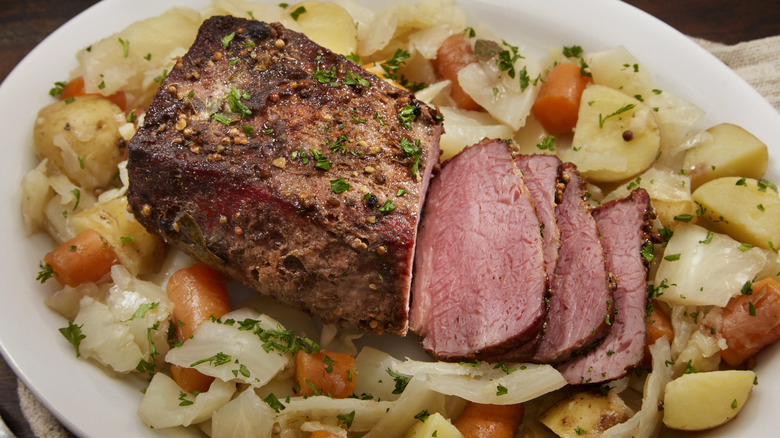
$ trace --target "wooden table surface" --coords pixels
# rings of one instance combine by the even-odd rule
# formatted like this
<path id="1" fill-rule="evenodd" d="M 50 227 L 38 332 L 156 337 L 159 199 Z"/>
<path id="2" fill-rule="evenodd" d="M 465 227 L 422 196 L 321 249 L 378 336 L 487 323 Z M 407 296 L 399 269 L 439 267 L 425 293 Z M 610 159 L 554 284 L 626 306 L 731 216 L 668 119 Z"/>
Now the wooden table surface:
<path id="1" fill-rule="evenodd" d="M 670 1 L 648 0 L 626 0 L 631 4 L 661 19 L 685 34 L 729 44 L 780 34 L 780 3 L 775 0 L 749 0 L 737 2 L 732 0 L 682 0 Z M 91 0 L 33 0 L 23 1 L 0 0 L 0 81 L 4 80 L 17 63 L 47 35 L 95 2 Z M 17 378 L 4 361 L 0 360 L 0 415 L 18 437 L 34 437 L 20 410 L 17 394 Z"/>

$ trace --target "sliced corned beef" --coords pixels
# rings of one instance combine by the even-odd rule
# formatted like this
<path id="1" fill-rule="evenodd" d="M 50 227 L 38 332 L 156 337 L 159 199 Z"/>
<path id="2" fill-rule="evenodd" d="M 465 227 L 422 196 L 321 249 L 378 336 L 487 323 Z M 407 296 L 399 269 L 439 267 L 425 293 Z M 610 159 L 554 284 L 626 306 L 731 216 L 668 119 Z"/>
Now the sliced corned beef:
<path id="1" fill-rule="evenodd" d="M 563 170 L 569 181 L 564 191 L 561 202 L 556 208 L 557 223 L 561 233 L 561 242 L 558 262 L 550 283 L 552 292 L 543 336 L 533 360 L 545 363 L 556 363 L 565 360 L 605 336 L 611 323 L 614 310 L 613 295 L 614 284 L 609 281 L 597 227 L 585 198 L 585 183 L 572 163 L 564 163 Z"/>
<path id="2" fill-rule="evenodd" d="M 432 180 L 419 233 L 415 260 L 410 317 L 410 329 L 421 336 L 423 347 L 435 357 L 448 360 L 472 360 L 511 351 L 536 339 L 543 323 L 545 310 L 546 279 L 539 222 L 532 199 L 512 158 L 506 142 L 494 140 L 483 140 L 444 163 L 439 175 Z"/>
<path id="3" fill-rule="evenodd" d="M 560 244 L 560 232 L 555 217 L 556 197 L 563 190 L 562 177 L 562 163 L 555 155 L 516 155 L 515 162 L 523 175 L 523 179 L 533 199 L 542 228 L 544 259 L 548 278 L 552 278 L 557 263 Z"/>
<path id="4" fill-rule="evenodd" d="M 633 190 L 629 197 L 602 205 L 594 210 L 593 214 L 602 237 L 602 244 L 605 253 L 607 269 L 616 277 L 617 287 L 615 291 L 616 312 L 615 321 L 610 331 L 598 347 L 559 366 L 559 370 L 570 384 L 602 382 L 622 377 L 629 370 L 641 361 L 646 334 L 646 310 L 647 292 L 646 279 L 647 271 L 641 253 L 642 246 L 650 240 L 650 229 L 653 212 L 647 192 L 642 189 Z"/>

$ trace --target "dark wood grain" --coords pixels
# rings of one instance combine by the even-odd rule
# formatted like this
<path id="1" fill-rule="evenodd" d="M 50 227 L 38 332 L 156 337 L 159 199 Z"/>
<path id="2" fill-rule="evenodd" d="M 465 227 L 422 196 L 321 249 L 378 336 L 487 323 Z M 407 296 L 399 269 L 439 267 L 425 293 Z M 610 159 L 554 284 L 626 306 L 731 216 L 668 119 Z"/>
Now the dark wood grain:
<path id="1" fill-rule="evenodd" d="M 626 0 L 626 2 L 648 12 L 686 34 L 724 43 L 731 44 L 780 34 L 780 2 L 773 0 L 677 0 L 673 1 L 653 0 Z M 96 2 L 92 0 L 41 0 L 19 1 L 0 0 L 0 81 L 4 79 L 23 57 L 48 35 L 68 20 Z M 21 438 L 30 438 L 34 436 L 21 412 L 17 395 L 17 379 L 13 372 L 4 361 L 0 360 L 0 413 L 14 433 Z"/>

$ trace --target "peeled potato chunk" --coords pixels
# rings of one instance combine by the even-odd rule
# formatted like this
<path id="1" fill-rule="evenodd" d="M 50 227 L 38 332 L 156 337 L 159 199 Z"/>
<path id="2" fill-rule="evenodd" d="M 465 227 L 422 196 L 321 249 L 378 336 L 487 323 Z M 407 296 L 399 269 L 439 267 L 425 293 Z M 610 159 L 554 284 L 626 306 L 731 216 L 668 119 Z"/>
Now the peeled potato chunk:
<path id="1" fill-rule="evenodd" d="M 687 151 L 684 158 L 683 167 L 691 179 L 691 184 L 694 189 L 700 185 L 712 180 L 723 177 L 734 176 L 758 179 L 763 176 L 768 164 L 768 150 L 766 145 L 750 133 L 739 126 L 727 123 L 723 123 L 707 129 L 711 139 Z"/>
<path id="2" fill-rule="evenodd" d="M 736 240 L 766 249 L 780 249 L 780 199 L 773 184 L 766 181 L 749 178 L 725 177 L 710 181 L 697 188 L 692 194 L 694 201 L 701 205 L 704 212 L 702 218 L 713 231 L 727 234 Z"/>
<path id="3" fill-rule="evenodd" d="M 338 54 L 347 55 L 357 52 L 357 30 L 352 18 L 346 10 L 337 4 L 311 1 L 306 1 L 287 7 L 291 14 L 295 14 L 297 23 L 303 28 L 303 32 L 308 38 Z"/>
<path id="4" fill-rule="evenodd" d="M 404 438 L 422 438 L 437 437 L 462 438 L 463 436 L 457 428 L 448 420 L 438 413 L 434 413 L 417 423 L 404 434 Z"/>
<path id="5" fill-rule="evenodd" d="M 606 430 L 613 426 L 629 419 L 633 413 L 618 396 L 610 395 L 605 395 L 595 392 L 586 391 L 575 394 L 555 404 L 540 417 L 540 422 L 549 428 L 558 436 L 564 438 L 591 437 L 598 437 Z"/>
<path id="6" fill-rule="evenodd" d="M 70 217 L 70 222 L 77 233 L 89 228 L 94 229 L 106 239 L 116 254 L 121 264 L 125 266 L 132 275 L 139 275 L 156 273 L 164 260 L 166 252 L 166 247 L 163 241 L 158 237 L 149 233 L 144 227 L 127 213 L 127 201 L 125 197 L 121 197 L 97 204 L 90 208 Z"/>
<path id="7" fill-rule="evenodd" d="M 636 99 L 612 88 L 599 85 L 592 85 L 583 92 L 571 148 L 561 152 L 561 159 L 575 163 L 581 173 L 593 182 L 612 182 L 625 181 L 638 175 L 650 167 L 658 155 L 660 144 L 659 128 L 651 109 Z"/>
<path id="8" fill-rule="evenodd" d="M 755 373 L 747 370 L 726 370 L 689 374 L 685 374 L 667 384 L 665 389 L 663 422 L 669 428 L 688 431 L 696 431 L 709 429 L 724 424 L 736 416 L 744 405 L 754 385 Z"/>

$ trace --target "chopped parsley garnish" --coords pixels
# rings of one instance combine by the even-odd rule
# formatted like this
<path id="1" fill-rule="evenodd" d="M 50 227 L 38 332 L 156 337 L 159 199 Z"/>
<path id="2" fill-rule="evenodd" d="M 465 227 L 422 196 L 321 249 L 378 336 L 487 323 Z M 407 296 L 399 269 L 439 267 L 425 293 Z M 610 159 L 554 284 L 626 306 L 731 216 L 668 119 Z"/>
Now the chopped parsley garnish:
<path id="1" fill-rule="evenodd" d="M 362 62 L 361 57 L 353 52 L 349 53 L 351 54 L 345 56 L 346 59 L 354 63 L 359 65 L 363 63 Z"/>
<path id="2" fill-rule="evenodd" d="M 119 43 L 122 45 L 123 49 L 123 57 L 127 58 L 129 54 L 129 44 L 130 44 L 128 40 L 125 40 L 120 37 L 121 38 L 118 38 Z"/>
<path id="3" fill-rule="evenodd" d="M 80 194 L 81 194 L 80 190 L 81 189 L 75 188 L 71 190 L 71 192 L 74 196 L 76 200 L 76 201 L 73 208 L 74 212 L 76 210 L 80 202 Z"/>
<path id="4" fill-rule="evenodd" d="M 756 309 L 755 305 L 751 302 L 749 300 L 748 305 L 749 315 L 752 316 L 756 316 Z"/>
<path id="5" fill-rule="evenodd" d="M 231 371 L 236 378 L 240 374 L 245 377 L 248 378 L 250 377 L 250 372 L 248 368 L 243 364 L 239 364 L 239 369 Z M 235 362 L 238 363 L 238 361 Z"/>
<path id="6" fill-rule="evenodd" d="M 135 109 L 131 110 L 126 119 L 127 123 L 134 123 L 138 118 L 137 114 L 136 116 L 135 113 Z"/>
<path id="7" fill-rule="evenodd" d="M 746 186 L 746 177 L 741 177 L 735 184 L 735 185 L 742 186 Z"/>
<path id="8" fill-rule="evenodd" d="M 348 139 L 345 134 L 341 134 L 333 143 L 328 146 L 331 152 L 337 153 L 340 150 L 343 154 L 346 150 L 345 146 Z"/>
<path id="9" fill-rule="evenodd" d="M 126 243 L 130 243 L 134 242 L 134 237 L 132 236 L 121 236 L 120 239 L 120 241 Z"/>
<path id="10" fill-rule="evenodd" d="M 70 343 L 75 347 L 76 357 L 80 357 L 80 352 L 79 350 L 80 342 L 87 337 L 81 331 L 82 325 L 75 325 L 72 320 L 68 322 L 68 327 L 60 328 L 59 331 L 68 341 Z"/>
<path id="11" fill-rule="evenodd" d="M 150 310 L 156 309 L 160 303 L 158 302 L 154 302 L 152 303 L 145 303 L 140 305 L 136 310 L 129 320 L 144 318 L 147 312 Z"/>
<path id="12" fill-rule="evenodd" d="M 427 409 L 423 409 L 418 413 L 413 417 L 421 422 L 425 422 L 430 415 L 429 411 Z"/>
<path id="13" fill-rule="evenodd" d="M 405 129 L 410 130 L 411 128 L 411 123 L 415 121 L 416 117 L 415 112 L 417 108 L 413 105 L 406 105 L 398 114 L 399 120 Z"/>
<path id="14" fill-rule="evenodd" d="M 508 393 L 508 389 L 502 385 L 500 384 L 497 385 L 497 390 L 496 395 L 498 396 L 505 395 Z"/>
<path id="15" fill-rule="evenodd" d="M 409 52 L 402 49 L 397 49 L 393 56 L 385 62 L 380 64 L 380 66 L 385 72 L 387 78 L 397 82 L 399 82 L 399 75 L 398 73 L 401 66 L 406 65 L 406 60 L 410 58 Z"/>
<path id="16" fill-rule="evenodd" d="M 574 46 L 564 46 L 562 50 L 563 55 L 568 58 L 577 58 L 581 57 L 583 53 L 583 49 L 581 46 L 577 45 L 572 45 Z"/>
<path id="17" fill-rule="evenodd" d="M 233 32 L 221 38 L 221 43 L 223 47 L 223 48 L 227 49 L 231 41 L 235 38 L 236 34 L 237 33 Z"/>
<path id="18" fill-rule="evenodd" d="M 321 169 L 326 171 L 330 169 L 331 164 L 327 158 L 322 152 L 318 150 L 310 149 L 311 155 L 312 153 L 312 158 L 315 162 L 315 168 Z M 302 162 L 305 164 L 309 163 L 306 157 L 305 153 L 302 153 Z M 292 153 L 295 154 L 295 152 Z"/>
<path id="19" fill-rule="evenodd" d="M 500 70 L 505 71 L 510 78 L 515 78 L 516 74 L 515 67 L 514 65 L 517 60 L 525 58 L 518 53 L 518 47 L 510 44 L 502 40 L 503 45 L 509 48 L 509 50 L 503 50 L 498 53 L 498 58 L 496 63 Z"/>
<path id="20" fill-rule="evenodd" d="M 263 349 L 267 352 L 274 350 L 282 352 L 288 352 L 293 354 L 300 350 L 310 354 L 319 352 L 320 348 L 317 343 L 308 338 L 302 337 L 296 337 L 293 330 L 285 330 L 279 324 L 276 330 L 263 329 L 260 325 L 261 321 L 248 318 L 242 321 L 234 322 L 238 324 L 238 329 L 249 331 L 258 336 L 263 343 Z M 222 324 L 233 325 L 227 321 Z"/>
<path id="21" fill-rule="evenodd" d="M 314 79 L 321 83 L 330 83 L 334 86 L 338 86 L 336 68 L 334 65 L 330 70 L 324 70 L 318 65 L 312 75 Z"/>
<path id="22" fill-rule="evenodd" d="M 414 163 L 412 167 L 412 175 L 417 175 L 419 169 L 420 157 L 422 153 L 421 143 L 419 139 L 412 141 L 402 137 L 400 142 L 400 146 L 403 151 L 409 156 L 414 158 Z"/>
<path id="23" fill-rule="evenodd" d="M 168 73 L 167 69 L 163 69 L 161 75 L 154 78 L 154 81 L 158 83 L 162 83 L 165 79 L 167 77 Z"/>
<path id="24" fill-rule="evenodd" d="M 215 121 L 219 122 L 225 125 L 229 125 L 233 122 L 232 121 L 223 115 L 215 112 L 214 117 Z"/>
<path id="25" fill-rule="evenodd" d="M 370 87 L 370 82 L 363 78 L 358 75 L 354 75 L 351 71 L 347 71 L 345 79 L 342 80 L 343 84 L 348 85 L 360 85 L 364 87 Z"/>
<path id="26" fill-rule="evenodd" d="M 752 290 L 752 281 L 748 280 L 743 285 L 741 289 L 741 294 L 744 295 L 752 295 L 753 291 Z"/>
<path id="27" fill-rule="evenodd" d="M 400 188 L 396 193 L 396 197 L 398 197 L 402 196 L 407 193 L 407 190 L 404 188 Z"/>
<path id="28" fill-rule="evenodd" d="M 337 178 L 339 179 L 330 180 L 330 185 L 331 189 L 334 193 L 339 194 L 349 190 L 350 186 L 343 178 Z"/>
<path id="29" fill-rule="evenodd" d="M 632 190 L 635 188 L 639 187 L 641 182 L 641 177 L 637 177 L 637 178 L 626 186 L 627 191 L 628 190 Z"/>
<path id="30" fill-rule="evenodd" d="M 189 365 L 190 368 L 194 367 L 200 364 L 207 363 L 215 367 L 229 363 L 233 360 L 230 355 L 227 355 L 221 352 L 219 352 L 213 356 L 196 361 Z"/>
<path id="31" fill-rule="evenodd" d="M 325 355 L 323 359 L 323 361 L 326 365 L 325 369 L 328 374 L 332 373 L 333 369 L 332 365 L 336 363 L 338 363 L 337 362 L 329 357 L 330 356 Z"/>
<path id="32" fill-rule="evenodd" d="M 537 148 L 541 150 L 545 150 L 554 151 L 554 146 L 555 136 L 550 135 L 545 137 L 542 141 L 537 144 L 536 145 Z"/>
<path id="33" fill-rule="evenodd" d="M 707 244 L 711 243 L 714 236 L 714 234 L 712 231 L 708 231 L 707 234 L 706 238 L 704 240 L 700 240 L 699 243 L 703 244 Z"/>
<path id="34" fill-rule="evenodd" d="M 55 97 L 61 95 L 66 85 L 66 82 L 59 81 L 54 83 L 54 87 L 49 90 L 49 95 L 53 97 Z"/>
<path id="35" fill-rule="evenodd" d="M 350 428 L 354 420 L 354 417 L 356 412 L 354 410 L 347 414 L 339 414 L 337 415 L 337 419 L 343 423 L 347 428 Z"/>
<path id="36" fill-rule="evenodd" d="M 680 259 L 681 255 L 681 254 L 677 253 L 679 254 L 671 254 L 664 257 L 664 260 L 669 261 L 676 261 Z"/>
<path id="37" fill-rule="evenodd" d="M 687 214 L 680 214 L 682 215 L 677 215 L 673 217 L 674 220 L 680 222 L 689 222 L 693 219 L 693 215 Z"/>
<path id="38" fill-rule="evenodd" d="M 247 100 L 251 99 L 251 95 L 245 91 L 239 91 L 235 86 L 231 86 L 231 91 L 226 94 L 222 97 L 228 99 L 229 108 L 232 112 L 237 113 L 241 115 L 241 117 L 247 116 L 252 114 L 251 110 L 240 100 L 242 99 Z"/>
<path id="39" fill-rule="evenodd" d="M 685 369 L 683 373 L 685 374 L 689 374 L 698 373 L 699 371 L 692 366 L 692 360 L 689 360 L 686 364 L 686 365 Z"/>
<path id="40" fill-rule="evenodd" d="M 650 262 L 652 262 L 655 256 L 654 253 L 654 246 L 653 244 L 648 242 L 643 245 L 641 249 L 641 254 L 645 261 L 649 263 Z"/>
<path id="41" fill-rule="evenodd" d="M 293 19 L 293 20 L 297 21 L 300 16 L 301 15 L 307 11 L 304 6 L 300 6 L 290 13 L 290 15 Z"/>
<path id="42" fill-rule="evenodd" d="M 186 399 L 187 393 L 184 392 L 180 392 L 178 399 L 179 400 L 180 400 L 179 406 L 189 406 L 194 404 L 194 402 L 190 400 Z"/>
<path id="43" fill-rule="evenodd" d="M 778 189 L 775 184 L 772 183 L 767 180 L 763 179 L 757 181 L 758 190 L 764 192 L 765 192 L 767 188 L 771 188 L 773 191 L 778 192 Z"/>
<path id="44" fill-rule="evenodd" d="M 272 393 L 271 392 L 268 396 L 263 399 L 268 405 L 278 413 L 286 408 L 286 406 L 281 403 L 276 396 Z"/>
<path id="45" fill-rule="evenodd" d="M 52 278 L 54 274 L 52 266 L 46 263 L 40 262 L 39 266 L 40 269 L 35 279 L 42 284 Z"/>
<path id="46" fill-rule="evenodd" d="M 387 213 L 392 212 L 396 208 L 392 200 L 388 199 L 383 205 L 379 207 L 379 211 L 385 213 Z"/>
<path id="47" fill-rule="evenodd" d="M 620 108 L 614 112 L 606 116 L 601 116 L 603 115 L 599 114 L 599 127 L 603 129 L 604 122 L 608 119 L 612 117 L 617 116 L 625 112 L 629 111 L 635 107 L 635 104 L 631 103 L 633 104 L 628 104 Z"/>
<path id="48" fill-rule="evenodd" d="M 243 124 L 242 129 L 245 134 L 245 135 L 250 136 L 254 135 L 254 134 L 256 130 L 251 126 L 244 125 Z"/>
<path id="49" fill-rule="evenodd" d="M 410 380 L 410 377 L 405 376 L 398 374 L 394 372 L 389 368 L 385 371 L 394 379 L 395 383 L 395 389 L 391 392 L 394 394 L 401 394 L 406 388 Z"/>

